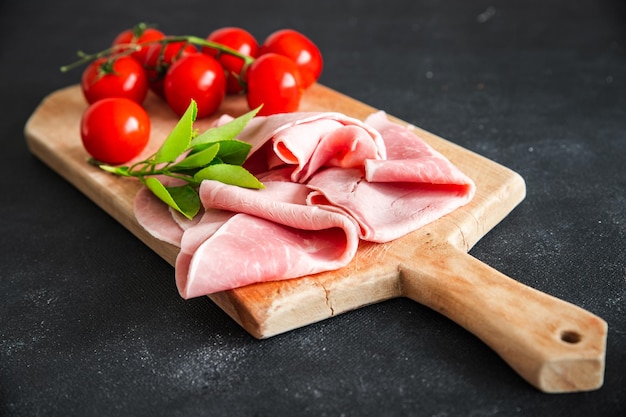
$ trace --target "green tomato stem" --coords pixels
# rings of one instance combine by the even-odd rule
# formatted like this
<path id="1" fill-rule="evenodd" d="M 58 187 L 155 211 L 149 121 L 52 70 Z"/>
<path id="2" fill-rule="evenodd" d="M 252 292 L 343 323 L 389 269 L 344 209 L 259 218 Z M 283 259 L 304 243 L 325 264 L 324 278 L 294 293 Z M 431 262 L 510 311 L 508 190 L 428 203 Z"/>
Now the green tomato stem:
<path id="1" fill-rule="evenodd" d="M 115 58 L 131 54 L 136 51 L 146 46 L 150 46 L 156 44 L 161 44 L 164 46 L 170 43 L 179 42 L 187 42 L 194 45 L 208 47 L 216 49 L 220 51 L 220 53 L 224 53 L 238 57 L 244 61 L 244 69 L 254 61 L 253 57 L 246 55 L 224 45 L 195 36 L 189 35 L 181 36 L 167 36 L 161 39 L 147 42 L 115 45 L 98 52 L 90 54 L 85 53 L 79 50 L 76 55 L 81 58 L 72 63 L 60 67 L 60 72 L 66 72 L 100 58 L 105 57 Z"/>
<path id="2" fill-rule="evenodd" d="M 173 171 L 168 168 L 174 164 L 167 164 L 159 168 L 148 160 L 138 162 L 124 169 L 120 169 L 120 167 L 98 163 L 97 161 L 91 160 L 92 164 L 96 165 L 103 170 L 120 176 L 137 178 L 143 182 L 145 177 L 162 175 L 182 180 L 192 185 L 199 185 L 199 182 L 197 181 L 191 176 Z"/>

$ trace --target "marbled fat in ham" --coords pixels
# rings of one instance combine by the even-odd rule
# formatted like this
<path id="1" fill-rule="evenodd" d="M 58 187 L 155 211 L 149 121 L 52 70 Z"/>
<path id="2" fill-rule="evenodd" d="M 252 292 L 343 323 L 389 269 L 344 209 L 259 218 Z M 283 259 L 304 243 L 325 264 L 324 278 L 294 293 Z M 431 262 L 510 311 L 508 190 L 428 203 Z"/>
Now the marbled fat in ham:
<path id="1" fill-rule="evenodd" d="M 360 239 L 376 242 L 387 242 L 411 232 L 468 203 L 476 192 L 474 182 L 442 155 L 429 146 L 412 130 L 390 121 L 384 112 L 376 112 L 363 122 L 338 113 L 291 113 L 254 118 L 237 138 L 252 144 L 252 153 L 245 166 L 265 184 L 265 189 L 253 190 L 227 185 L 214 181 L 204 181 L 199 189 L 204 210 L 192 221 L 181 220 L 163 205 L 158 206 L 143 189 L 138 195 L 135 204 L 137 218 L 142 226 L 156 237 L 181 247 L 176 262 L 176 283 L 182 298 L 190 298 L 260 282 L 300 277 L 345 266 L 354 257 Z"/>

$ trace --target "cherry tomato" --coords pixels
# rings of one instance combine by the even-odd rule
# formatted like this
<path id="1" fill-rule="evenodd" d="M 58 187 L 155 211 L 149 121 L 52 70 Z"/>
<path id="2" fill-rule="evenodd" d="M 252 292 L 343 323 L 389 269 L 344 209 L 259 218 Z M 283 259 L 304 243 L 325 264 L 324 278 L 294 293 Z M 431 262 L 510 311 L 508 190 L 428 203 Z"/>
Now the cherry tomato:
<path id="1" fill-rule="evenodd" d="M 166 74 L 164 84 L 164 91 L 166 100 L 171 109 L 180 116 L 187 110 L 192 98 L 197 102 L 197 118 L 205 117 L 214 113 L 218 109 L 224 98 L 226 91 L 226 77 L 223 69 L 217 60 L 211 56 L 199 53 L 182 57 L 171 65 Z"/>
<path id="2" fill-rule="evenodd" d="M 275 32 L 268 36 L 268 37 L 261 46 L 259 52 L 259 56 L 271 52 L 286 56 L 293 60 L 297 64 L 300 71 L 302 82 L 302 87 L 306 89 L 316 81 L 317 81 L 322 72 L 323 64 L 322 54 L 317 46 L 308 38 L 300 32 L 290 29 L 283 29 Z"/>
<path id="3" fill-rule="evenodd" d="M 140 24 L 131 29 L 127 29 L 116 36 L 112 43 L 112 46 L 120 45 L 122 50 L 124 46 L 136 46 L 136 45 L 159 40 L 165 37 L 164 33 L 156 29 L 148 27 L 142 24 Z M 137 59 L 140 63 L 144 64 L 146 60 L 149 48 L 149 45 L 137 46 L 139 48 L 130 55 Z"/>
<path id="4" fill-rule="evenodd" d="M 151 128 L 149 116 L 140 104 L 125 98 L 107 98 L 98 101 L 88 107 L 81 118 L 81 137 L 84 148 L 96 160 L 113 165 L 122 164 L 138 156 L 146 146 L 148 142 Z"/>
<path id="5" fill-rule="evenodd" d="M 162 44 L 156 44 L 151 46 L 148 50 L 144 65 L 147 75 L 149 88 L 159 96 L 165 98 L 163 85 L 165 76 L 169 67 L 175 62 L 185 56 L 198 53 L 198 51 L 194 45 L 182 41 L 180 42 L 171 42 L 166 44 L 164 49 Z"/>
<path id="6" fill-rule="evenodd" d="M 258 114 L 264 115 L 297 111 L 298 109 L 303 90 L 301 86 L 300 75 L 297 65 L 290 58 L 274 53 L 267 53 L 258 57 L 250 66 L 247 72 L 247 103 L 252 110 L 262 104 L 264 105 Z"/>
<path id="7" fill-rule="evenodd" d="M 245 30 L 237 27 L 224 27 L 211 32 L 206 39 L 209 41 L 221 44 L 242 54 L 252 57 L 256 57 L 259 49 L 258 43 L 252 34 Z M 243 59 L 227 53 L 223 53 L 217 49 L 208 47 L 203 47 L 202 52 L 217 58 L 220 63 L 227 72 L 227 93 L 238 93 L 244 89 L 238 79 L 245 63 Z"/>
<path id="8" fill-rule="evenodd" d="M 130 56 L 123 56 L 112 60 L 106 57 L 95 60 L 83 71 L 81 82 L 81 86 L 83 94 L 88 103 L 93 103 L 98 100 L 110 97 L 123 97 L 137 102 L 142 103 L 146 96 L 148 89 L 148 85 L 146 73 L 140 63 L 135 59 Z"/>

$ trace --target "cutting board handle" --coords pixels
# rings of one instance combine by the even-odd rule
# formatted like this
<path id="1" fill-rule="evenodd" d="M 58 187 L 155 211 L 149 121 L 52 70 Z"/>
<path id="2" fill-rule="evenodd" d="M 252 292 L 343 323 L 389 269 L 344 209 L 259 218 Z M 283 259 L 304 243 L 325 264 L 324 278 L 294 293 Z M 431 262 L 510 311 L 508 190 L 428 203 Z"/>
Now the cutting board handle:
<path id="1" fill-rule="evenodd" d="M 559 393 L 594 390 L 602 387 L 604 376 L 607 325 L 604 320 L 579 307 L 521 284 L 485 264 L 461 250 L 448 248 L 412 258 L 411 264 L 399 265 L 404 295 L 441 313 L 474 334 L 494 350 L 523 378 L 540 390 L 549 393 Z"/>

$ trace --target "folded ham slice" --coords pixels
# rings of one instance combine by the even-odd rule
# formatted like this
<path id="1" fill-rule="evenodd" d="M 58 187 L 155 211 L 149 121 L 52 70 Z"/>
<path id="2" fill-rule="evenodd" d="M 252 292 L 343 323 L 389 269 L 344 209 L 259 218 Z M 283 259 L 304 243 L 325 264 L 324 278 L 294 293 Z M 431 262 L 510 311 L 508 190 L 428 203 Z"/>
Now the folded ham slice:
<path id="1" fill-rule="evenodd" d="M 377 129 L 382 134 L 387 152 L 387 160 L 366 160 L 363 169 L 327 169 L 313 176 L 307 184 L 315 191 L 308 196 L 308 204 L 330 206 L 342 209 L 360 224 L 360 239 L 381 243 L 394 240 L 447 214 L 470 201 L 475 193 L 475 183 L 442 155 L 429 146 L 411 130 L 390 121 L 383 112 L 377 112 L 366 119 L 366 123 Z"/>
<path id="2" fill-rule="evenodd" d="M 431 147 L 418 136 L 413 129 L 404 127 L 390 121 L 384 112 L 380 111 L 369 116 L 364 122 L 377 130 L 383 137 L 387 155 L 385 160 L 368 159 L 365 163 L 366 180 L 370 182 L 405 182 L 447 185 L 458 185 L 465 189 L 466 194 L 471 198 L 474 190 L 474 183 L 444 156 Z"/>
<path id="3" fill-rule="evenodd" d="M 417 229 L 469 202 L 475 193 L 475 183 L 442 155 L 430 147 L 412 130 L 390 121 L 384 112 L 376 112 L 363 122 L 338 113 L 292 113 L 253 118 L 237 138 L 252 144 L 252 153 L 245 166 L 266 185 L 264 190 L 251 190 L 206 180 L 200 187 L 200 198 L 205 209 L 192 221 L 185 221 L 141 190 L 135 202 L 136 216 L 141 225 L 158 238 L 180 246 L 180 251 L 176 261 L 176 283 L 182 298 L 190 298 L 260 282 L 300 277 L 339 268 L 349 263 L 356 253 L 360 239 L 376 242 L 390 241 Z"/>
<path id="4" fill-rule="evenodd" d="M 292 173 L 291 181 L 304 182 L 315 172 L 323 166 L 359 167 L 368 159 L 384 159 L 386 155 L 384 143 L 380 133 L 362 121 L 339 113 L 328 112 L 288 113 L 256 118 L 250 121 L 238 139 L 252 144 L 252 157 L 247 166 L 255 175 L 282 165 L 293 165 L 295 168 Z"/>
<path id="5" fill-rule="evenodd" d="M 294 278 L 339 268 L 346 265 L 355 255 L 358 245 L 357 227 L 353 220 L 342 214 L 306 204 L 308 188 L 302 184 L 280 181 L 267 181 L 263 190 L 253 190 L 230 186 L 214 181 L 204 181 L 200 189 L 200 196 L 205 207 L 211 207 L 197 224 L 186 231 L 182 240 L 181 251 L 176 262 L 176 283 L 182 297 L 186 299 L 264 281 Z"/>
<path id="6" fill-rule="evenodd" d="M 449 213 L 469 201 L 471 194 L 467 188 L 453 184 L 445 185 L 416 182 L 368 182 L 361 171 L 355 169 L 347 170 L 332 168 L 319 173 L 310 180 L 309 186 L 316 191 L 309 195 L 308 202 L 313 205 L 328 206 L 341 209 L 348 215 L 356 220 L 360 227 L 360 239 L 380 243 L 397 239 Z"/>
<path id="7" fill-rule="evenodd" d="M 136 194 L 133 204 L 133 209 L 136 219 L 141 226 L 154 237 L 160 240 L 180 248 L 184 232 L 200 220 L 202 216 L 197 216 L 192 219 L 189 219 L 166 205 L 159 199 L 147 188 L 143 187 Z M 159 176 L 160 181 L 165 185 L 171 186 L 183 184 L 182 182 L 163 176 Z"/>
<path id="8" fill-rule="evenodd" d="M 133 210 L 137 221 L 147 232 L 157 239 L 179 247 L 183 234 L 183 230 L 180 226 L 174 219 L 169 207 L 160 200 L 147 188 L 143 187 L 136 194 L 133 204 Z"/>

